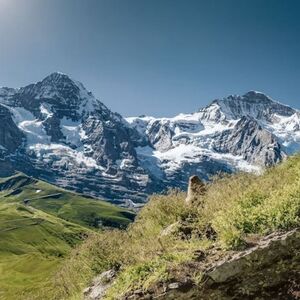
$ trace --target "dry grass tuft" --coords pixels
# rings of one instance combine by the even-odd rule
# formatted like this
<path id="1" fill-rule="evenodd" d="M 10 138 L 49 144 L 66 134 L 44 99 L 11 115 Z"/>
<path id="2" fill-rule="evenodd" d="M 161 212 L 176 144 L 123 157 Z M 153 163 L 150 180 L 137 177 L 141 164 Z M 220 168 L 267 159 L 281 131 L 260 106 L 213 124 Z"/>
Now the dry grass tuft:
<path id="1" fill-rule="evenodd" d="M 107 299 L 116 299 L 130 290 L 140 288 L 145 289 L 158 281 L 167 281 L 170 276 L 170 270 L 177 265 L 192 259 L 196 250 L 205 250 L 213 244 L 221 245 L 225 251 L 229 249 L 237 249 L 252 241 L 258 240 L 259 236 L 278 230 L 287 230 L 300 225 L 300 156 L 295 156 L 278 166 L 267 170 L 260 176 L 248 174 L 225 175 L 214 178 L 207 188 L 207 193 L 201 197 L 201 205 L 191 207 L 185 205 L 185 193 L 177 191 L 172 191 L 167 195 L 154 195 L 149 202 L 141 211 L 136 220 L 126 231 L 116 230 L 91 235 L 84 244 L 74 251 L 54 279 L 55 293 L 48 292 L 52 299 L 75 299 L 94 275 L 111 268 L 119 269 L 119 276 L 108 293 Z M 160 235 L 162 231 L 170 225 L 178 223 L 179 234 Z M 185 233 L 188 228 L 189 234 Z"/>

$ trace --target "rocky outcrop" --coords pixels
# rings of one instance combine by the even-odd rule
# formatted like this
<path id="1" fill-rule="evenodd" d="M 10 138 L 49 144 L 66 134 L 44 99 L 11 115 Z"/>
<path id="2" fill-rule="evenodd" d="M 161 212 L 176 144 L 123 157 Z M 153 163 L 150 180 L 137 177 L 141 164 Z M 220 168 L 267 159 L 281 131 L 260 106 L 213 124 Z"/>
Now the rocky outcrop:
<path id="1" fill-rule="evenodd" d="M 233 129 L 224 131 L 214 143 L 214 148 L 217 152 L 226 153 L 242 156 L 247 161 L 254 164 L 265 166 L 270 166 L 281 161 L 286 155 L 283 151 L 279 142 L 273 134 L 259 125 L 259 122 L 252 118 L 243 116 L 236 124 Z"/>
<path id="2" fill-rule="evenodd" d="M 93 280 L 92 285 L 84 290 L 84 300 L 99 300 L 103 298 L 108 288 L 110 287 L 114 280 L 116 275 L 116 271 L 112 269 L 102 273 Z"/>
<path id="3" fill-rule="evenodd" d="M 285 117 L 289 117 L 295 114 L 296 110 L 288 106 L 272 100 L 270 97 L 260 92 L 254 91 L 250 91 L 245 94 L 241 96 L 239 95 L 231 95 L 225 98 L 221 99 L 217 99 L 213 101 L 212 105 L 216 108 L 211 112 L 211 105 L 210 105 L 202 110 L 201 111 L 205 112 L 208 119 L 213 120 L 220 120 L 224 121 L 233 120 L 237 120 L 244 116 L 248 117 L 253 118 L 260 121 L 272 123 L 275 115 Z"/>
<path id="4" fill-rule="evenodd" d="M 15 168 L 11 159 L 12 156 L 16 156 L 18 149 L 20 149 L 25 140 L 25 136 L 22 132 L 16 125 L 8 108 L 0 104 L 0 176 L 9 176 L 14 172 Z"/>
<path id="5" fill-rule="evenodd" d="M 300 229 L 295 229 L 288 232 L 277 232 L 263 238 L 254 246 L 246 250 L 238 252 L 232 252 L 224 254 L 217 249 L 212 249 L 205 255 L 201 255 L 198 260 L 181 266 L 181 270 L 176 270 L 173 279 L 169 282 L 162 284 L 158 284 L 138 297 L 133 295 L 128 295 L 123 299 L 179 299 L 184 300 L 191 299 L 212 300 L 216 299 L 229 300 L 237 300 L 242 299 L 249 300 L 256 299 L 265 300 L 269 299 L 276 300 L 293 300 L 300 299 Z M 195 283 L 195 277 L 199 278 Z"/>
<path id="6" fill-rule="evenodd" d="M 22 145 L 23 140 L 25 136 L 22 132 L 16 125 L 13 120 L 12 115 L 8 109 L 2 105 L 0 103 L 0 121 L 1 119 L 0 126 L 0 158 L 13 153 Z"/>
<path id="7" fill-rule="evenodd" d="M 159 120 L 155 121 L 154 121 L 148 129 L 147 135 L 152 146 L 156 149 L 160 149 L 163 151 L 170 149 L 171 146 L 172 148 L 172 139 L 175 134 L 174 131 L 169 121 L 163 122 L 159 122 Z"/>
<path id="8" fill-rule="evenodd" d="M 199 291 L 200 295 L 205 291 L 207 299 L 220 296 L 226 299 L 237 299 L 241 297 L 248 299 L 258 298 L 263 299 L 298 299 L 300 291 L 300 232 L 298 228 L 289 232 L 283 233 L 274 233 L 262 239 L 256 246 L 241 252 L 232 254 L 232 256 L 227 257 L 216 263 L 207 269 L 203 277 L 203 285 Z"/>

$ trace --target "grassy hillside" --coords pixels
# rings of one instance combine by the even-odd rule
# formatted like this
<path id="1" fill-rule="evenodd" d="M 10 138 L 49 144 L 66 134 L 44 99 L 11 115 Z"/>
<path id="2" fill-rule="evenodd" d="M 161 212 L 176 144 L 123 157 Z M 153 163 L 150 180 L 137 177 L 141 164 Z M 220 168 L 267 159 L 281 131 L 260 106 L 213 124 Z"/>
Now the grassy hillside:
<path id="1" fill-rule="evenodd" d="M 78 248 L 73 251 L 71 258 L 64 263 L 53 279 L 49 288 L 44 295 L 44 299 L 79 299 L 83 288 L 87 286 L 93 276 L 111 268 L 119 270 L 117 279 L 107 293 L 106 299 L 118 299 L 130 291 L 137 289 L 147 290 L 159 282 L 168 282 L 173 278 L 188 275 L 195 285 L 200 284 L 202 276 L 200 271 L 195 269 L 189 269 L 189 263 L 197 259 L 200 254 L 205 256 L 211 249 L 215 249 L 217 256 L 221 256 L 229 251 L 243 249 L 254 244 L 260 237 L 275 231 L 284 231 L 300 226 L 300 155 L 290 158 L 279 166 L 266 170 L 264 174 L 260 176 L 249 174 L 225 175 L 215 179 L 207 185 L 207 193 L 199 199 L 199 203 L 192 207 L 185 205 L 185 193 L 174 191 L 165 196 L 153 196 L 151 200 L 142 210 L 133 224 L 125 231 L 115 230 L 93 235 Z"/>
<path id="2" fill-rule="evenodd" d="M 46 282 L 72 248 L 81 240 L 83 235 L 88 233 L 88 229 L 52 216 L 36 209 L 13 203 L 8 204 L 0 202 L 0 299 L 25 299 L 28 292 L 37 292 L 42 285 Z"/>
<path id="3" fill-rule="evenodd" d="M 43 296 L 39 296 L 41 291 L 49 285 L 52 277 L 61 265 L 75 245 L 94 232 L 96 228 L 105 226 L 124 227 L 128 225 L 135 215 L 127 210 L 109 204 L 103 201 L 88 198 L 56 187 L 47 183 L 33 179 L 22 174 L 17 174 L 11 177 L 0 180 L 0 300 L 23 299 L 43 299 Z"/>
<path id="4" fill-rule="evenodd" d="M 93 199 L 83 195 L 68 191 L 42 181 L 33 179 L 23 174 L 19 173 L 11 177 L 0 180 L 0 201 L 6 203 L 26 203 L 31 207 L 33 207 L 63 219 L 69 221 L 85 226 L 96 228 L 104 226 L 113 227 L 126 227 L 134 218 L 134 213 L 100 200 Z"/>

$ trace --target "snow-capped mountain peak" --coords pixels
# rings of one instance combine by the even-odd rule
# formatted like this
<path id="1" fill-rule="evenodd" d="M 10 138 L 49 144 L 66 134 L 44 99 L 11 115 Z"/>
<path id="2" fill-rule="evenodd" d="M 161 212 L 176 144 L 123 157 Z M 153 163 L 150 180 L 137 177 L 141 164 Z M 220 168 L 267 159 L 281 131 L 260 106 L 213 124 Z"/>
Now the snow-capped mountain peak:
<path id="1" fill-rule="evenodd" d="M 75 110 L 77 114 L 83 112 L 90 113 L 97 109 L 102 109 L 106 110 L 106 107 L 98 100 L 94 97 L 92 93 L 87 90 L 82 83 L 72 79 L 66 74 L 55 72 L 46 77 L 41 81 L 35 84 L 32 84 L 20 89 L 19 95 L 23 102 L 20 106 L 26 106 L 26 101 L 30 103 L 30 106 L 40 106 L 41 103 L 48 103 L 50 106 L 54 107 L 62 112 L 63 110 L 67 111 L 68 110 L 74 112 Z M 69 113 L 65 116 L 68 117 Z"/>
<path id="2" fill-rule="evenodd" d="M 210 104 L 197 112 L 192 114 L 180 114 L 172 118 L 155 118 L 151 117 L 133 118 L 127 118 L 128 122 L 142 134 L 146 136 L 154 150 L 137 149 L 141 160 L 149 163 L 155 157 L 161 164 L 166 173 L 174 175 L 181 170 L 195 168 L 195 172 L 206 178 L 208 172 L 207 168 L 203 168 L 204 160 L 206 165 L 209 161 L 214 161 L 214 166 L 223 164 L 237 169 L 249 171 L 258 170 L 263 166 L 273 164 L 283 159 L 287 154 L 291 154 L 300 149 L 299 112 L 287 106 L 275 101 L 261 92 L 251 91 L 242 96 L 236 95 L 231 95 L 225 98 L 215 100 Z"/>
<path id="3" fill-rule="evenodd" d="M 87 188 L 89 193 L 106 197 L 119 199 L 127 194 L 133 194 L 132 190 L 136 190 L 131 199 L 138 199 L 145 198 L 145 192 L 151 184 L 151 177 L 138 163 L 135 150 L 135 145 L 141 145 L 145 142 L 135 130 L 129 127 L 128 123 L 118 114 L 111 111 L 79 82 L 64 74 L 55 72 L 37 83 L 26 86 L 14 91 L 3 88 L 0 93 L 0 118 L 4 118 L 1 113 L 5 114 L 12 132 L 18 132 L 13 136 L 5 134 L 5 139 L 1 143 L 1 135 L 6 129 L 0 121 L 0 160 L 10 155 L 5 149 L 14 149 L 10 144 L 19 146 L 18 151 L 21 155 L 11 153 L 15 158 L 13 163 L 16 168 L 44 178 L 61 185 L 76 189 Z M 18 136 L 18 142 L 7 144 L 7 139 L 13 139 Z M 111 189 L 106 189 L 109 183 Z M 119 189 L 123 184 L 123 191 Z"/>
<path id="4" fill-rule="evenodd" d="M 55 72 L 38 82 L 18 89 L 0 88 L 0 172 L 16 169 L 63 186 L 108 199 L 115 202 L 131 200 L 144 201 L 148 193 L 159 192 L 169 187 L 185 188 L 189 175 L 196 174 L 206 179 L 220 171 L 231 172 L 238 170 L 251 171 L 258 171 L 265 166 L 274 164 L 300 149 L 300 115 L 298 111 L 279 103 L 262 93 L 251 91 L 242 96 L 234 95 L 215 100 L 207 106 L 194 113 L 188 114 L 182 113 L 172 118 L 157 118 L 144 116 L 125 119 L 120 115 L 111 111 L 79 82 L 64 74 Z"/>
<path id="5" fill-rule="evenodd" d="M 296 113 L 297 111 L 287 106 L 275 101 L 268 96 L 260 92 L 254 91 L 250 91 L 242 96 L 236 95 L 231 95 L 225 98 L 215 100 L 209 105 L 199 111 L 203 114 L 203 118 L 207 120 L 222 122 L 230 120 L 237 120 L 244 116 L 250 117 L 260 121 L 267 122 L 272 122 L 274 115 L 278 115 L 286 117 L 289 117 Z"/>

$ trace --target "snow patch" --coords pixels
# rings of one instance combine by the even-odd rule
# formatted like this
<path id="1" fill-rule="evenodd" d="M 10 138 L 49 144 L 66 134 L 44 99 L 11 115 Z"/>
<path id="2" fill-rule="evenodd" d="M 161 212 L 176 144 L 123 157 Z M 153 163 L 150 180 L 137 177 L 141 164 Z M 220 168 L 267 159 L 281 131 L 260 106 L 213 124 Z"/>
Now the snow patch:
<path id="1" fill-rule="evenodd" d="M 51 106 L 47 103 L 42 103 L 40 107 L 40 110 L 41 112 L 46 118 L 47 119 L 53 116 L 53 114 L 51 110 Z"/>
<path id="2" fill-rule="evenodd" d="M 12 112 L 14 121 L 19 128 L 21 130 L 24 132 L 27 138 L 26 140 L 27 144 L 28 147 L 37 143 L 50 143 L 50 137 L 47 135 L 43 125 L 42 121 L 35 118 L 35 117 L 32 113 L 25 109 L 20 107 L 6 107 Z"/>
<path id="3" fill-rule="evenodd" d="M 75 150 L 65 145 L 52 143 L 50 144 L 38 144 L 32 145 L 28 148 L 36 153 L 37 159 L 47 162 L 54 162 L 56 166 L 71 168 L 76 167 L 86 167 L 94 169 L 104 169 L 98 165 L 96 161 L 92 157 L 88 157 L 84 155 L 83 151 Z"/>
<path id="4" fill-rule="evenodd" d="M 258 166 L 252 165 L 244 160 L 242 156 L 236 156 L 231 154 L 223 153 L 217 153 L 212 151 L 212 150 L 201 148 L 192 144 L 188 145 L 181 144 L 176 147 L 165 152 L 154 151 L 153 154 L 161 163 L 161 167 L 165 169 L 167 173 L 171 174 L 178 170 L 180 170 L 185 163 L 200 163 L 205 155 L 213 159 L 222 162 L 226 162 L 230 164 L 228 165 L 235 166 L 239 170 L 249 172 L 258 172 L 262 169 Z"/>
<path id="5" fill-rule="evenodd" d="M 142 166 L 147 170 L 153 175 L 158 178 L 161 179 L 164 177 L 164 173 L 160 167 L 160 162 L 158 158 L 154 155 L 154 149 L 148 146 L 144 146 L 146 147 L 136 147 L 135 149 L 137 153 L 138 158 Z"/>
<path id="6" fill-rule="evenodd" d="M 72 120 L 65 117 L 63 117 L 60 122 L 60 124 L 61 130 L 66 139 L 66 142 L 77 147 L 79 147 L 82 145 L 81 140 L 84 135 L 84 131 L 81 128 L 81 122 L 79 121 L 72 121 Z"/>

